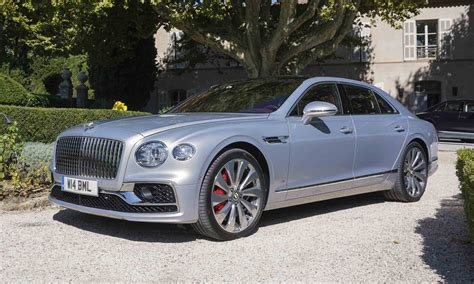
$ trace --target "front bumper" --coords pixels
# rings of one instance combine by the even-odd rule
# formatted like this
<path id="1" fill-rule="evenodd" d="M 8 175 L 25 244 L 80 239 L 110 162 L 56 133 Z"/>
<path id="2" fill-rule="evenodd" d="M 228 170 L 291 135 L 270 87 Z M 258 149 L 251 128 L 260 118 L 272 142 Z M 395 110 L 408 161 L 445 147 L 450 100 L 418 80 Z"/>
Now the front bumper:
<path id="1" fill-rule="evenodd" d="M 175 186 L 177 202 L 179 205 L 176 212 L 162 212 L 156 213 L 138 212 L 127 212 L 97 208 L 93 206 L 86 206 L 65 201 L 57 198 L 52 194 L 49 195 L 50 202 L 63 207 L 85 213 L 100 216 L 130 221 L 160 223 L 193 223 L 197 222 L 198 216 L 198 195 L 199 191 L 197 185 L 189 185 L 185 186 Z M 123 202 L 127 202 L 128 207 L 140 206 L 141 205 L 131 203 L 123 198 Z M 111 194 L 111 192 L 101 191 L 101 194 Z M 60 185 L 55 185 L 52 190 L 56 187 Z"/>

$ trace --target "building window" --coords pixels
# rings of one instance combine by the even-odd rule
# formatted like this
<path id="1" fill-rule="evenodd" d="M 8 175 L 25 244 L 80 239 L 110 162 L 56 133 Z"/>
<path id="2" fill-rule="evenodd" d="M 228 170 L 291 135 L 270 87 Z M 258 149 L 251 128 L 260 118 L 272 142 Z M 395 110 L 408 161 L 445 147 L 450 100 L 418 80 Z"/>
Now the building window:
<path id="1" fill-rule="evenodd" d="M 185 100 L 187 98 L 187 94 L 186 90 L 178 89 L 174 90 L 170 90 L 169 93 L 170 105 L 173 106 L 174 106 Z"/>
<path id="2" fill-rule="evenodd" d="M 416 40 L 417 48 L 417 59 L 431 59 L 436 58 L 438 51 L 438 20 L 430 20 L 428 21 L 416 21 L 416 30 L 417 42 Z"/>
<path id="3" fill-rule="evenodd" d="M 404 35 L 403 39 L 404 43 L 404 60 L 430 59 L 443 58 L 451 58 L 451 39 L 452 19 L 440 19 L 438 20 L 423 20 L 417 21 L 411 20 L 404 22 Z"/>

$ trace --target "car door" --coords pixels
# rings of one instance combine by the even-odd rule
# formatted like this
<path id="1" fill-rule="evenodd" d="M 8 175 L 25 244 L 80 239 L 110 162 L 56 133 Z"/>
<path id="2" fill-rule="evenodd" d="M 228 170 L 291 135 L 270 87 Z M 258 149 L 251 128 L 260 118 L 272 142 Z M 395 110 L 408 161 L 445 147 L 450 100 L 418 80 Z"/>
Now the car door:
<path id="1" fill-rule="evenodd" d="M 354 126 L 350 115 L 344 113 L 343 105 L 335 83 L 320 83 L 309 88 L 300 99 L 289 114 L 287 118 L 290 136 L 290 157 L 288 181 L 288 191 L 287 198 L 289 199 L 325 193 L 330 191 L 343 189 L 352 185 L 353 174 L 352 170 L 355 150 L 355 138 L 353 130 Z M 333 116 L 314 118 L 309 124 L 305 125 L 302 120 L 303 108 L 309 103 L 314 101 L 322 101 L 334 104 L 338 109 L 338 113 Z M 338 181 L 343 181 L 336 189 L 327 185 Z"/>
<path id="2" fill-rule="evenodd" d="M 355 126 L 356 142 L 356 146 L 354 166 L 354 175 L 356 179 L 365 178 L 369 184 L 373 181 L 373 184 L 381 182 L 378 177 L 393 170 L 398 157 L 401 152 L 407 136 L 408 126 L 407 118 L 401 115 L 382 97 L 370 89 L 362 86 L 346 84 L 342 84 L 341 87 L 344 91 L 349 103 L 351 115 Z M 368 178 L 374 176 L 372 180 Z"/>
<path id="3" fill-rule="evenodd" d="M 434 116 L 436 120 L 437 126 L 437 131 L 459 132 L 460 130 L 459 126 L 460 120 L 460 115 L 462 111 L 463 107 L 463 101 L 448 101 L 443 111 L 434 113 Z"/>
<path id="4" fill-rule="evenodd" d="M 472 133 L 474 136 L 474 102 L 466 102 L 463 107 L 463 111 L 460 115 L 459 124 L 459 131 L 461 132 L 465 132 Z"/>

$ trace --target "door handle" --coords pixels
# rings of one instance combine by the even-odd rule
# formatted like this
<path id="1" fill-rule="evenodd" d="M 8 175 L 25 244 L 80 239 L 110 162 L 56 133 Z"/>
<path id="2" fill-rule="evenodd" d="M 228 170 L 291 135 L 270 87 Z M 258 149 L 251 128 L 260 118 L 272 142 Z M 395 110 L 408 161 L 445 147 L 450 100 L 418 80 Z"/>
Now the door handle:
<path id="1" fill-rule="evenodd" d="M 345 127 L 345 126 L 341 128 L 340 131 L 341 133 L 345 134 L 349 134 L 353 132 L 353 129 L 351 128 Z"/>
<path id="2" fill-rule="evenodd" d="M 398 132 L 404 132 L 405 130 L 402 126 L 396 125 L 398 126 L 395 126 L 394 130 Z"/>

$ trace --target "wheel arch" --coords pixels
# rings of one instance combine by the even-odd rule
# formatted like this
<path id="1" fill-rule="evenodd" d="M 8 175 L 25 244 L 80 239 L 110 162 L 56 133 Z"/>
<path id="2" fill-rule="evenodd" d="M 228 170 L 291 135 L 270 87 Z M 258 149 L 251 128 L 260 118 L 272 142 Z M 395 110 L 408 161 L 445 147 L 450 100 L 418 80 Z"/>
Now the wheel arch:
<path id="1" fill-rule="evenodd" d="M 415 142 L 419 143 L 422 147 L 425 153 L 427 159 L 429 159 L 430 155 L 430 153 L 426 142 L 422 139 L 418 137 L 414 137 L 416 138 L 412 138 L 407 145 L 407 146 L 412 143 Z"/>
<path id="2" fill-rule="evenodd" d="M 246 142 L 235 142 L 228 145 L 221 150 L 215 155 L 214 159 L 224 152 L 230 149 L 240 149 L 244 150 L 248 152 L 253 156 L 254 156 L 262 168 L 263 172 L 264 172 L 267 184 L 267 186 L 269 186 L 270 180 L 270 173 L 269 166 L 267 160 L 261 150 L 254 145 L 250 143 Z"/>
<path id="3" fill-rule="evenodd" d="M 270 191 L 271 186 L 272 168 L 271 161 L 268 160 L 262 149 L 256 146 L 257 143 L 251 139 L 246 137 L 233 137 L 235 138 L 226 140 L 219 144 L 209 156 L 208 160 L 201 174 L 200 181 L 201 186 L 208 169 L 211 165 L 221 154 L 230 149 L 241 149 L 246 151 L 250 153 L 257 161 L 262 168 L 265 176 L 265 180 L 267 184 L 268 189 L 266 199 L 267 203 Z M 265 203 L 264 207 L 267 205 Z"/>

